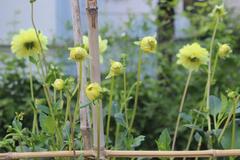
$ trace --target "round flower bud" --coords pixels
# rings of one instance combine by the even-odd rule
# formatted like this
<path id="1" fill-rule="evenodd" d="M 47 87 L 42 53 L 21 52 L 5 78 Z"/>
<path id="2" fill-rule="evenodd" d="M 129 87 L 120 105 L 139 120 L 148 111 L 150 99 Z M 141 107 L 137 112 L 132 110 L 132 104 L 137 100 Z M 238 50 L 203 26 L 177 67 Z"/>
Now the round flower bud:
<path id="1" fill-rule="evenodd" d="M 52 85 L 56 90 L 62 90 L 64 87 L 64 81 L 61 79 L 56 79 Z"/>
<path id="2" fill-rule="evenodd" d="M 88 99 L 92 101 L 95 100 L 100 97 L 101 91 L 102 91 L 101 86 L 97 83 L 92 83 L 87 86 L 85 91 L 88 98 Z"/>
<path id="3" fill-rule="evenodd" d="M 226 13 L 224 6 L 225 5 L 216 5 L 211 14 L 211 16 L 214 16 L 223 17 Z"/>
<path id="4" fill-rule="evenodd" d="M 121 74 L 123 70 L 123 65 L 119 62 L 111 60 L 111 64 L 110 71 L 107 77 L 106 78 L 106 79 L 110 78 L 114 76 L 117 76 Z"/>
<path id="5" fill-rule="evenodd" d="M 227 44 L 223 44 L 221 45 L 220 46 L 218 52 L 219 57 L 225 59 L 223 58 L 229 57 L 229 55 L 232 51 L 231 47 Z"/>
<path id="6" fill-rule="evenodd" d="M 87 50 L 81 47 L 75 47 L 73 48 L 69 48 L 70 52 L 69 60 L 70 59 L 76 61 L 83 61 L 88 55 L 87 51 L 85 51 Z"/>
<path id="7" fill-rule="evenodd" d="M 238 93 L 237 95 L 237 92 L 233 91 L 228 91 L 227 95 L 229 98 L 233 98 L 237 97 Z"/>
<path id="8" fill-rule="evenodd" d="M 154 37 L 150 36 L 146 36 L 148 37 L 145 37 L 141 40 L 139 44 L 140 44 L 140 49 L 146 53 L 154 53 L 156 51 L 157 45 L 157 41 Z"/>

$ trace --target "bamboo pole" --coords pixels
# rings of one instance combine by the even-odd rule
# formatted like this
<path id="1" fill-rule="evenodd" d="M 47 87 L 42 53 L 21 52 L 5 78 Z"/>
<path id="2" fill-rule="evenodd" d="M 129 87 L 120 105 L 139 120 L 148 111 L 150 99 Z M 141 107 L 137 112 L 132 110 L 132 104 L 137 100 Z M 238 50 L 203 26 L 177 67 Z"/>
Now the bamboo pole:
<path id="1" fill-rule="evenodd" d="M 91 140 L 91 131 L 90 119 L 89 108 L 87 107 L 80 109 L 80 129 L 82 134 L 83 140 L 83 145 L 85 150 L 87 150 L 91 149 L 92 145 Z M 80 12 L 79 1 L 77 0 L 71 0 L 72 14 L 73 32 L 74 38 L 74 42 L 75 46 L 80 45 L 82 45 L 82 38 L 81 25 Z M 87 82 L 87 66 L 86 62 L 83 62 L 82 65 L 83 65 L 82 70 L 82 83 L 80 96 L 80 100 L 81 104 L 83 104 L 87 103 L 85 92 L 84 93 Z M 79 65 L 81 64 L 77 64 L 77 69 L 79 69 Z"/>
<path id="2" fill-rule="evenodd" d="M 87 6 L 88 26 L 89 49 L 89 52 L 92 59 L 91 58 L 91 63 L 90 67 L 91 71 L 91 77 L 90 77 L 92 82 L 96 82 L 100 84 L 101 80 L 100 75 L 101 74 L 99 58 L 99 50 L 98 31 L 98 15 L 97 0 L 86 0 Z M 97 110 L 96 106 L 92 106 L 93 122 L 93 146 L 96 150 L 98 145 L 97 140 L 98 139 L 97 132 L 97 124 L 98 120 L 97 119 L 98 115 L 97 114 Z M 100 111 L 101 115 L 100 120 L 101 118 L 100 125 L 100 147 L 101 151 L 105 150 L 104 149 L 105 142 L 104 141 L 103 121 L 103 116 L 102 106 L 101 104 L 97 107 L 100 107 Z M 101 153 L 101 157 L 103 157 L 103 153 L 102 151 Z"/>
<path id="3" fill-rule="evenodd" d="M 138 157 L 155 158 L 172 157 L 176 157 L 180 158 L 185 157 L 192 157 L 190 158 L 197 157 L 225 157 L 236 156 L 240 156 L 240 149 L 232 149 L 228 150 L 211 150 L 191 151 L 131 151 L 111 150 L 106 150 L 102 153 L 108 158 L 115 157 L 123 157 L 127 158 Z M 30 158 L 36 158 L 57 157 L 69 157 L 82 156 L 80 155 L 87 157 L 92 158 L 96 157 L 96 153 L 98 153 L 94 150 L 84 150 L 80 151 L 75 151 L 75 155 L 73 151 L 54 151 L 34 152 L 16 152 L 0 153 L 0 160 L 7 159 L 17 159 L 21 158 L 25 159 Z"/>
<path id="4" fill-rule="evenodd" d="M 42 158 L 59 157 L 70 157 L 81 156 L 81 155 L 85 157 L 93 157 L 95 156 L 95 152 L 91 150 L 84 150 L 82 151 L 53 151 L 35 152 L 16 152 L 0 153 L 0 160 L 4 160 L 19 159 L 37 158 Z"/>

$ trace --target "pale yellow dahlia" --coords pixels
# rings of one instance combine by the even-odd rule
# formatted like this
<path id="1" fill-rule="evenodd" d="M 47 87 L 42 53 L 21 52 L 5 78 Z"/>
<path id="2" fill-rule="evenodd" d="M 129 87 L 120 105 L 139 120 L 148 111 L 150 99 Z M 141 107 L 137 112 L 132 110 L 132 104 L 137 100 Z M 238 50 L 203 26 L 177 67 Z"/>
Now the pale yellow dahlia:
<path id="1" fill-rule="evenodd" d="M 109 73 L 106 78 L 106 79 L 110 78 L 114 76 L 117 76 L 121 74 L 123 70 L 123 65 L 119 62 L 111 60 L 111 62 L 110 60 L 111 65 Z"/>
<path id="2" fill-rule="evenodd" d="M 206 65 L 209 59 L 208 52 L 205 48 L 202 48 L 198 43 L 194 43 L 190 45 L 188 44 L 184 46 L 184 47 L 180 49 L 178 54 L 177 55 L 178 61 L 177 59 L 177 64 L 180 64 L 184 66 L 185 68 L 190 70 L 193 71 L 193 70 L 196 71 L 199 69 L 200 65 Z"/>
<path id="3" fill-rule="evenodd" d="M 87 86 L 85 91 L 88 98 L 88 99 L 92 101 L 95 100 L 100 97 L 102 90 L 101 86 L 97 83 L 92 83 Z"/>
<path id="4" fill-rule="evenodd" d="M 70 52 L 69 60 L 70 59 L 76 61 L 83 61 L 87 56 L 88 58 L 88 54 L 86 50 L 87 49 L 85 49 L 81 47 L 72 47 L 74 48 L 69 48 Z"/>
<path id="5" fill-rule="evenodd" d="M 29 29 L 20 31 L 19 34 L 13 36 L 13 38 L 11 42 L 11 48 L 12 52 L 16 54 L 19 57 L 26 57 L 33 56 L 39 54 L 41 54 L 43 50 L 44 51 L 47 50 L 47 37 L 43 35 L 43 34 L 39 32 L 37 33 L 39 38 L 39 41 L 38 39 L 35 30 L 32 28 Z M 41 44 L 39 42 L 40 40 Z"/>
<path id="6" fill-rule="evenodd" d="M 157 45 L 157 41 L 154 37 L 150 36 L 146 36 L 148 37 L 144 37 L 139 43 L 140 47 L 140 49 L 146 53 L 154 53 L 156 51 Z"/>

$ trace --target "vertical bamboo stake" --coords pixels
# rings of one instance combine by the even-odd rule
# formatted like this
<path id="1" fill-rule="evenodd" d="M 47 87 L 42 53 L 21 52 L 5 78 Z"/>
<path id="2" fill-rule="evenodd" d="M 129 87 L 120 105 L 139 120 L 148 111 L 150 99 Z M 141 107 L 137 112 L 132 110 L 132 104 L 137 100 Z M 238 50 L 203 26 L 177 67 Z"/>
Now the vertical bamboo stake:
<path id="1" fill-rule="evenodd" d="M 99 54 L 98 27 L 98 18 L 97 20 L 98 15 L 97 0 L 86 0 L 87 4 L 88 25 L 89 48 L 89 52 L 92 59 L 91 62 L 91 81 L 94 82 L 100 83 L 101 79 L 100 78 L 100 69 Z M 97 147 L 97 116 L 97 110 L 96 106 L 93 106 L 92 110 L 93 112 L 93 145 L 96 150 Z M 100 107 L 101 116 L 100 120 L 100 148 L 102 152 L 101 157 L 103 156 L 104 146 L 104 138 L 103 123 L 102 110 L 102 106 L 101 104 L 97 107 Z"/>
<path id="2" fill-rule="evenodd" d="M 84 149 L 87 150 L 91 149 L 91 133 L 90 131 L 91 127 L 90 125 L 89 108 L 87 107 L 80 109 L 80 127 L 83 138 Z M 77 0 L 71 0 L 72 14 L 72 19 L 73 25 L 74 45 L 76 46 L 78 45 L 82 45 L 82 39 L 80 17 L 80 12 L 79 1 Z M 86 62 L 83 62 L 82 73 L 82 83 L 80 96 L 81 104 L 83 104 L 87 102 L 85 94 L 85 89 L 87 82 L 87 66 Z M 79 69 L 79 64 L 80 66 L 79 62 L 77 65 L 77 69 Z"/>

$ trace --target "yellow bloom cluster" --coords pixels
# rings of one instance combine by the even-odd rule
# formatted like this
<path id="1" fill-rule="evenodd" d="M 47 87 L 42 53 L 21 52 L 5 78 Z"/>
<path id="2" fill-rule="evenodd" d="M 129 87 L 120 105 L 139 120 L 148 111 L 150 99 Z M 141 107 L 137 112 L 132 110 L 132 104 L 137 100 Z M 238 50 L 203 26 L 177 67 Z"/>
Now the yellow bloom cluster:
<path id="1" fill-rule="evenodd" d="M 114 76 L 117 76 L 121 74 L 123 70 L 123 65 L 119 62 L 111 60 L 111 62 L 110 60 L 111 65 L 109 73 L 106 78 L 106 79 L 110 78 Z"/>
<path id="2" fill-rule="evenodd" d="M 19 57 L 26 57 L 33 56 L 37 54 L 41 54 L 43 52 L 41 51 L 47 50 L 47 37 L 45 36 L 41 33 L 36 33 L 38 34 L 38 38 L 35 31 L 33 28 L 32 28 L 25 30 L 21 30 L 18 34 L 14 36 L 11 42 L 11 48 L 12 52 L 16 54 Z M 39 41 L 38 39 L 39 37 Z M 39 42 L 40 40 L 40 44 Z"/>
<path id="3" fill-rule="evenodd" d="M 157 41 L 154 37 L 150 36 L 146 36 L 148 37 L 144 37 L 140 42 L 140 49 L 146 53 L 154 53 L 156 51 L 157 45 Z"/>
<path id="4" fill-rule="evenodd" d="M 184 47 L 180 49 L 178 54 L 177 55 L 178 61 L 177 59 L 177 64 L 180 64 L 184 66 L 185 68 L 190 70 L 193 71 L 193 70 L 196 71 L 199 69 L 200 65 L 206 65 L 209 59 L 208 52 L 205 48 L 202 48 L 198 43 L 194 43 L 190 45 L 188 44 L 184 46 Z"/>
<path id="5" fill-rule="evenodd" d="M 81 47 L 72 47 L 74 48 L 69 48 L 70 52 L 69 60 L 70 59 L 76 61 L 83 61 L 87 56 L 88 58 L 88 54 L 86 50 L 87 49 L 85 49 Z"/>
<path id="6" fill-rule="evenodd" d="M 87 86 L 85 91 L 88 98 L 88 99 L 92 101 L 95 100 L 100 97 L 102 90 L 101 86 L 97 83 L 95 82 L 96 83 L 92 83 Z"/>

